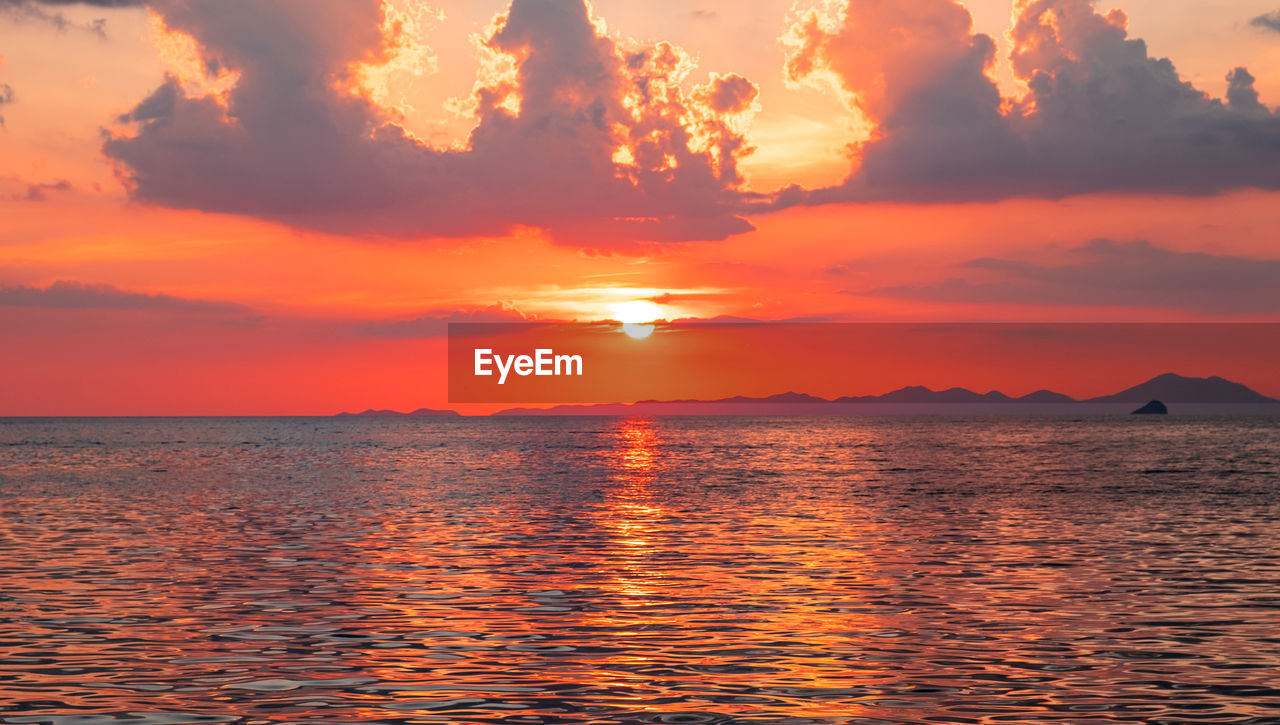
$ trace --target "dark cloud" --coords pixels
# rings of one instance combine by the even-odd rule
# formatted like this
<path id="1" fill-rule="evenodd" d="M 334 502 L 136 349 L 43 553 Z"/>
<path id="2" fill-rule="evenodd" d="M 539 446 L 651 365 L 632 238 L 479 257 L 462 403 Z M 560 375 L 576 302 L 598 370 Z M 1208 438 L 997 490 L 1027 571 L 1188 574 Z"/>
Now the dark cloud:
<path id="1" fill-rule="evenodd" d="M 153 6 L 170 28 L 191 35 L 201 47 L 206 66 L 240 74 L 225 100 L 189 95 L 173 77 L 126 115 L 134 133 L 110 137 L 103 150 L 118 163 L 136 199 L 170 206 L 251 215 L 342 234 L 398 237 L 501 235 L 523 226 L 547 229 L 557 241 L 605 248 L 641 240 L 670 241 L 720 238 L 752 229 L 742 217 L 737 162 L 748 150 L 733 124 L 715 109 L 742 110 L 754 97 L 754 85 L 732 75 L 686 92 L 680 84 L 690 66 L 688 58 L 667 43 L 633 46 L 598 34 L 583 0 L 514 0 L 487 46 L 515 59 L 516 75 L 481 89 L 476 96 L 479 121 L 465 150 L 433 149 L 408 136 L 365 98 L 347 91 L 352 62 L 385 60 L 390 52 L 381 33 L 381 3 L 375 0 L 316 3 L 306 0 L 196 0 L 178 3 L 158 0 Z"/>
<path id="2" fill-rule="evenodd" d="M 59 180 L 54 182 L 28 184 L 27 188 L 24 194 L 14 196 L 15 199 L 35 202 L 39 202 L 47 200 L 47 191 L 68 191 L 73 187 L 68 180 Z"/>
<path id="3" fill-rule="evenodd" d="M 1254 27 L 1275 32 L 1280 32 L 1280 10 L 1265 14 L 1252 18 L 1249 24 Z"/>
<path id="4" fill-rule="evenodd" d="M 59 31 L 74 29 L 87 31 L 104 38 L 106 34 L 106 19 L 95 19 L 85 23 L 77 23 L 67 18 L 62 12 L 48 8 L 79 6 L 98 8 L 114 8 L 139 7 L 144 4 L 140 0 L 0 0 L 0 14 L 16 21 L 33 21 L 47 24 Z"/>
<path id="5" fill-rule="evenodd" d="M 246 307 L 231 303 L 188 299 L 159 294 L 150 294 L 128 291 L 109 285 L 91 285 L 70 281 L 57 281 L 44 288 L 21 286 L 0 286 L 0 307 L 23 307 L 77 309 L 144 310 L 168 310 L 219 313 L 241 313 L 250 311 Z"/>
<path id="6" fill-rule="evenodd" d="M 25 4 L 34 5 L 61 6 L 82 6 L 104 8 L 140 7 L 144 4 L 143 0 L 0 0 L 0 5 L 21 5 Z"/>
<path id="7" fill-rule="evenodd" d="M 11 86 L 4 83 L 0 83 L 0 112 L 6 104 L 11 104 L 14 100 L 14 92 Z M 0 113 L 0 127 L 4 127 L 5 123 L 3 113 Z"/>
<path id="8" fill-rule="evenodd" d="M 717 291 L 698 291 L 678 293 L 666 292 L 648 297 L 643 299 L 656 304 L 665 305 L 692 302 L 704 302 L 720 298 L 728 297 L 729 293 Z"/>
<path id="9" fill-rule="evenodd" d="M 726 76 L 718 76 L 714 78 L 709 95 L 711 108 L 718 113 L 737 113 L 747 110 L 758 96 L 758 89 L 755 84 L 740 75 L 732 74 Z"/>
<path id="10" fill-rule="evenodd" d="M 1245 114 L 1251 114 L 1258 117 L 1266 117 L 1268 113 L 1266 106 L 1261 103 L 1259 95 L 1254 86 L 1256 78 L 1243 67 L 1234 68 L 1227 76 L 1228 89 L 1226 97 L 1230 108 Z"/>
<path id="11" fill-rule="evenodd" d="M 839 26 L 814 13 L 798 21 L 788 35 L 793 48 L 786 71 L 796 81 L 831 72 L 877 127 L 871 139 L 857 149 L 858 167 L 842 185 L 783 200 L 816 202 L 878 200 L 931 201 L 989 200 L 1020 196 L 1057 197 L 1083 193 L 1115 191 L 1203 194 L 1241 187 L 1280 188 L 1280 119 L 1259 101 L 1249 72 L 1236 68 L 1228 78 L 1226 104 L 1183 82 L 1170 60 L 1150 57 L 1143 40 L 1128 38 L 1126 17 L 1118 9 L 1100 15 L 1089 0 L 1021 0 L 1011 33 L 1013 72 L 1030 89 L 1025 99 L 1004 99 L 989 74 L 996 57 L 993 39 L 973 32 L 970 13 L 952 0 L 856 0 Z"/>
<path id="12" fill-rule="evenodd" d="M 961 265 L 966 275 L 950 278 L 937 285 L 884 287 L 851 294 L 954 303 L 1024 304 L 1063 306 L 1121 306 L 1176 309 L 1208 314 L 1264 314 L 1280 312 L 1280 261 L 1167 250 L 1143 241 L 1125 243 L 1108 240 L 1097 240 L 1067 253 L 1066 258 L 1054 263 L 992 258 L 975 259 Z"/>
<path id="13" fill-rule="evenodd" d="M 773 319 L 750 318 L 731 315 L 720 315 L 709 318 L 679 318 L 668 322 L 671 327 L 701 327 L 751 325 L 778 325 L 824 323 L 835 322 L 839 321 L 827 316 L 817 315 L 801 316 Z"/>
<path id="14" fill-rule="evenodd" d="M 361 330 L 362 334 L 373 337 L 438 337 L 447 334 L 449 323 L 496 323 L 531 322 L 536 321 L 513 308 L 501 305 L 495 305 L 487 307 L 469 310 L 434 311 L 424 316 L 410 320 L 383 321 L 368 323 Z"/>

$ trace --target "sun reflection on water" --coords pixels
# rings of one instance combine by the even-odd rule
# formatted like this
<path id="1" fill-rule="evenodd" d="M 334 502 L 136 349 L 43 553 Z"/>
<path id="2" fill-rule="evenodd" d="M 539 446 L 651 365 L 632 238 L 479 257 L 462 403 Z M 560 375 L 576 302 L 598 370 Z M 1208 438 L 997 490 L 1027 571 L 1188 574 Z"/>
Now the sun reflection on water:
<path id="1" fill-rule="evenodd" d="M 654 420 L 642 418 L 629 418 L 620 421 L 618 428 L 612 432 L 612 446 L 601 451 L 613 468 L 601 514 L 601 524 L 611 532 L 609 553 L 617 573 L 615 580 L 619 594 L 640 598 L 652 596 L 657 592 L 654 583 L 662 574 L 648 565 L 647 556 L 655 551 L 655 535 L 659 532 L 664 512 L 655 494 L 658 478 L 656 471 L 660 443 Z M 645 602 L 637 600 L 632 605 L 641 606 Z"/>

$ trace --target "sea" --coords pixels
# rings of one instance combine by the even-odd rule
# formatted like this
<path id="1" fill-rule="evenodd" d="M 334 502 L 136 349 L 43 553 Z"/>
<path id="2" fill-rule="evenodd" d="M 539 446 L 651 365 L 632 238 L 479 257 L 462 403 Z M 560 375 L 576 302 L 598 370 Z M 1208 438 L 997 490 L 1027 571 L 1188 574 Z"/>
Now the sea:
<path id="1" fill-rule="evenodd" d="M 558 418 L 160 418 L 0 420 L 0 722 L 9 723 L 690 723 L 1280 723 L 1280 417 L 1003 416 Z"/>

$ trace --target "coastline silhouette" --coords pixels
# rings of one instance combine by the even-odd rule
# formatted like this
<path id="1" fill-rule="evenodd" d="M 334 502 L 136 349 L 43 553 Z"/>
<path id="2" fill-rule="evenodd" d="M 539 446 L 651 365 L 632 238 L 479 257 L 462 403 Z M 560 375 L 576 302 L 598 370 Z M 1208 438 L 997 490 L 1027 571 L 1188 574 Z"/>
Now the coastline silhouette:
<path id="1" fill-rule="evenodd" d="M 937 391 L 923 386 L 909 386 L 878 395 L 842 396 L 830 399 L 792 391 L 761 397 L 736 396 L 714 399 L 645 400 L 634 403 L 566 404 L 544 408 L 516 407 L 499 411 L 491 415 L 627 415 L 631 414 L 686 415 L 835 414 L 859 411 L 886 413 L 971 412 L 1075 412 L 1124 413 L 1134 404 L 1157 403 L 1167 411 L 1167 403 L 1209 407 L 1205 410 L 1189 409 L 1196 412 L 1214 412 L 1221 407 L 1230 412 L 1280 413 L 1280 400 L 1263 395 L 1243 384 L 1215 376 L 1201 378 L 1165 373 L 1110 395 L 1079 399 L 1045 388 L 1016 398 L 995 390 L 980 394 L 959 386 Z M 368 410 L 360 413 L 340 412 L 340 417 L 449 417 L 461 415 L 455 411 L 423 408 L 409 413 L 386 410 Z"/>

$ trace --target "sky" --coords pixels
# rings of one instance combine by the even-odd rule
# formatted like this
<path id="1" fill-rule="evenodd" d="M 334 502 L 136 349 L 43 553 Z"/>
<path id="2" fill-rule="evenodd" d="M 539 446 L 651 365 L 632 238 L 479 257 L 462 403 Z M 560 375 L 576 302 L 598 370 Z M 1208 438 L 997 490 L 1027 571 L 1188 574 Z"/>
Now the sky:
<path id="1" fill-rule="evenodd" d="M 1120 7 L 1083 0 L 803 0 L 412 2 L 405 0 L 95 0 L 0 0 L 0 370 L 0 414 L 325 414 L 344 409 L 446 407 L 444 332 L 449 321 L 616 320 L 619 306 L 647 300 L 661 317 L 839 321 L 1280 322 L 1280 7 L 1272 0 L 1128 0 Z M 1110 392 L 1091 376 L 1062 391 L 1081 396 Z M 941 367 L 937 384 L 986 383 Z M 851 381 L 848 394 L 884 393 L 876 381 Z"/>

